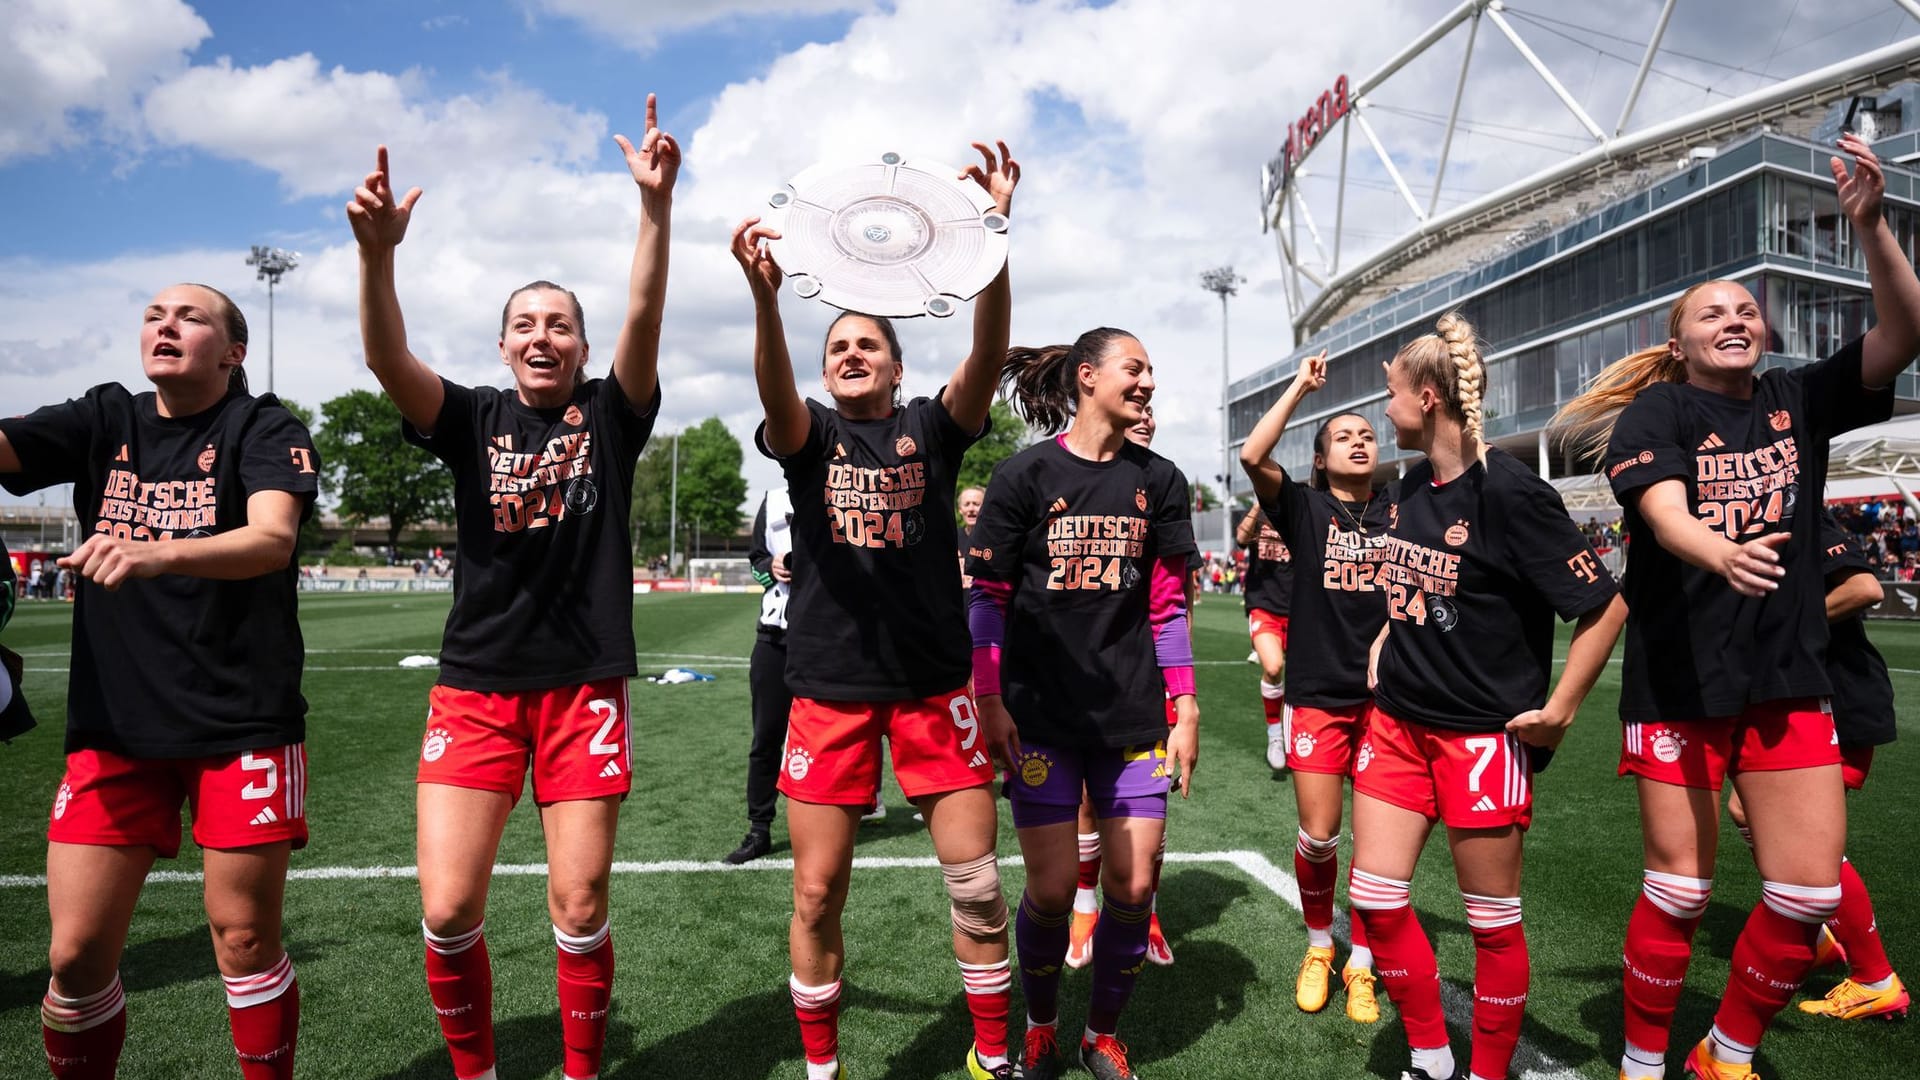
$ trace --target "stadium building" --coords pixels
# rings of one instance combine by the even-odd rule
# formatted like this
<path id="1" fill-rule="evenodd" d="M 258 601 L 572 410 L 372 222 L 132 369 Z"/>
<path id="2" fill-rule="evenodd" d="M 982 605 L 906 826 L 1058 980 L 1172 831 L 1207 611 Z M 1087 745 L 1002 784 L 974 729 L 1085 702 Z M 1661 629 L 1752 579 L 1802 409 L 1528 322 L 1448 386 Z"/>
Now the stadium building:
<path id="1" fill-rule="evenodd" d="M 1665 338 L 1668 307 L 1687 286 L 1716 277 L 1740 281 L 1760 299 L 1770 326 L 1762 368 L 1810 363 L 1866 329 L 1873 317 L 1863 258 L 1838 203 L 1827 158 L 1843 128 L 1868 134 L 1888 169 L 1887 216 L 1910 259 L 1920 259 L 1920 85 L 1920 36 L 1902 40 L 1637 130 L 1625 130 L 1674 5 L 1667 2 L 1613 135 L 1600 128 L 1524 42 L 1498 3 L 1467 2 L 1365 80 L 1352 85 L 1342 76 L 1294 126 L 1261 177 L 1266 226 L 1277 238 L 1297 346 L 1288 356 L 1230 384 L 1227 394 L 1228 441 L 1236 447 L 1290 382 L 1301 359 L 1325 349 L 1330 355 L 1328 387 L 1309 398 L 1275 453 L 1282 466 L 1304 475 L 1319 420 L 1341 411 L 1365 415 L 1381 435 L 1384 477 L 1405 464 L 1384 414 L 1383 362 L 1447 310 L 1460 309 L 1482 336 L 1488 375 L 1485 404 L 1487 437 L 1557 483 L 1575 514 L 1606 513 L 1614 504 L 1603 483 L 1547 429 L 1553 413 L 1610 361 Z M 1589 147 L 1496 190 L 1443 210 L 1438 193 L 1461 110 L 1458 95 L 1439 146 L 1432 202 L 1418 200 L 1369 120 L 1368 95 L 1436 44 L 1466 36 L 1461 89 L 1477 38 L 1483 48 L 1496 31 L 1508 37 L 1593 140 Z M 1341 260 L 1353 219 L 1352 186 L 1365 165 L 1413 212 L 1406 230 L 1347 265 Z M 1300 184 L 1312 155 L 1317 180 L 1339 175 L 1331 237 L 1318 228 Z M 1920 378 L 1910 371 L 1898 379 L 1896 413 L 1920 412 Z M 1236 496 L 1247 493 L 1238 467 L 1228 469 Z"/>

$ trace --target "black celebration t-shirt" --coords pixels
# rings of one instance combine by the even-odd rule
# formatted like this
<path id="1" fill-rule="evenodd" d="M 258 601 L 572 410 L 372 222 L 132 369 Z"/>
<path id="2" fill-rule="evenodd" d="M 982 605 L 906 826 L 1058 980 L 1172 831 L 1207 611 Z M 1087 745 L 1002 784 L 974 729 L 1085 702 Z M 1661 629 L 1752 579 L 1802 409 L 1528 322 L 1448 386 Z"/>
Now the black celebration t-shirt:
<path id="1" fill-rule="evenodd" d="M 1892 390 L 1869 391 L 1861 385 L 1861 343 L 1857 340 L 1826 361 L 1791 369 L 1771 369 L 1754 380 L 1751 400 L 1737 399 L 1685 383 L 1657 383 L 1644 389 L 1618 416 L 1605 457 L 1604 468 L 1621 503 L 1631 543 L 1623 591 L 1629 606 L 1620 710 L 1624 722 L 1672 722 L 1736 715 L 1758 702 L 1826 696 L 1831 691 L 1823 660 L 1827 639 L 1818 519 L 1831 437 L 1890 416 Z M 1667 478 L 1682 481 L 1693 516 L 1736 543 L 1783 531 L 1793 536 L 1778 552 L 1786 572 L 1776 591 L 1759 598 L 1742 596 L 1720 575 L 1692 566 L 1663 548 L 1637 506 L 1641 490 Z"/>
<path id="2" fill-rule="evenodd" d="M 580 383 L 565 406 L 538 409 L 522 402 L 515 389 L 467 388 L 442 379 L 445 399 L 430 436 L 403 424 L 404 438 L 446 462 L 454 475 L 457 542 L 454 570 L 454 602 L 445 626 L 438 682 L 446 686 L 484 692 L 508 692 L 567 686 L 637 672 L 632 622 L 632 557 L 629 516 L 635 466 L 659 413 L 660 390 L 644 412 L 635 410 L 613 377 Z"/>
<path id="3" fill-rule="evenodd" d="M 766 446 L 764 422 L 754 439 L 763 454 L 779 462 L 788 481 L 793 513 L 792 591 L 788 611 L 788 684 L 795 695 L 820 700 L 878 702 L 928 697 L 966 687 L 971 674 L 971 644 L 964 607 L 955 507 L 957 471 L 966 449 L 989 430 L 990 420 L 978 432 L 964 432 L 937 396 L 913 399 L 879 420 L 852 420 L 810 398 L 805 404 L 811 417 L 806 442 L 784 459 Z"/>
<path id="4" fill-rule="evenodd" d="M 1491 447 L 1484 458 L 1445 485 L 1435 485 L 1431 463 L 1423 460 L 1400 479 L 1386 563 L 1380 572 L 1392 623 L 1378 663 L 1376 697 L 1380 707 L 1395 717 L 1459 731 L 1499 731 L 1518 714 L 1541 707 L 1547 699 L 1553 647 L 1553 615 L 1570 621 L 1604 606 L 1618 590 L 1614 580 L 1568 515 L 1557 490 L 1511 455 Z"/>
<path id="5" fill-rule="evenodd" d="M 67 752 L 93 748 L 145 759 L 210 756 L 303 742 L 307 704 L 299 692 L 305 651 L 296 611 L 297 566 L 288 565 L 250 579 L 229 581 L 173 574 L 125 582 L 113 593 L 84 578 L 77 581 L 68 704 Z M 139 541 L 185 540 L 230 532 L 248 525 L 247 499 L 256 492 L 283 491 L 297 496 L 307 517 L 317 494 L 319 463 L 308 430 L 273 397 L 233 392 L 201 414 L 161 417 L 152 391 L 135 395 L 119 384 L 104 384 L 73 400 L 0 423 L 23 468 L 0 480 L 15 495 L 70 482 L 83 532 Z"/>
<path id="6" fill-rule="evenodd" d="M 1867 636 L 1864 612 L 1829 624 L 1831 636 L 1826 656 L 1826 668 L 1833 687 L 1831 702 L 1840 745 L 1852 747 L 1870 747 L 1893 742 L 1897 736 L 1893 691 L 1886 662 Z M 1872 566 L 1850 536 L 1839 525 L 1830 511 L 1823 511 L 1820 518 L 1823 580 L 1829 590 L 1855 574 L 1872 574 Z"/>
<path id="7" fill-rule="evenodd" d="M 1326 709 L 1350 706 L 1368 701 L 1367 662 L 1371 645 L 1387 618 L 1386 590 L 1379 573 L 1387 558 L 1391 493 L 1377 490 L 1365 503 L 1350 503 L 1295 481 L 1286 473 L 1274 498 L 1262 502 L 1263 513 L 1275 524 L 1293 553 L 1294 584 L 1287 656 L 1287 698 L 1292 705 Z"/>
<path id="8" fill-rule="evenodd" d="M 1153 567 L 1161 557 L 1182 557 L 1195 548 L 1186 479 L 1169 460 L 1125 441 L 1114 458 L 1100 463 L 1081 458 L 1050 438 L 1005 460 L 995 469 L 969 552 L 968 570 L 974 577 L 1013 584 L 1002 656 L 1003 700 L 1023 739 L 1058 746 L 1124 747 L 1163 740 L 1167 729 L 1163 679 L 1157 660 L 1150 616 Z"/>
<path id="9" fill-rule="evenodd" d="M 1292 554 L 1283 538 L 1263 514 L 1258 521 L 1257 532 L 1252 543 L 1246 545 L 1247 556 L 1243 585 L 1246 611 L 1262 610 L 1277 616 L 1289 616 L 1293 581 Z"/>

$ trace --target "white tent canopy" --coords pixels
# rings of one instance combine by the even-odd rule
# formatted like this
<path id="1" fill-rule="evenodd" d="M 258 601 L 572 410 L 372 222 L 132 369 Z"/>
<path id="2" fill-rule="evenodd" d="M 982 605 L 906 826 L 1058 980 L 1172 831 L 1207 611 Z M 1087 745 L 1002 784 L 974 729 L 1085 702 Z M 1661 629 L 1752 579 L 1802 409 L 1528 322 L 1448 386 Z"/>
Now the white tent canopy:
<path id="1" fill-rule="evenodd" d="M 1909 415 L 1855 431 L 1835 441 L 1831 448 L 1825 498 L 1831 500 L 1894 495 L 1913 503 L 1912 489 L 1920 488 L 1920 415 Z M 1618 515 L 1620 508 L 1603 473 L 1561 477 L 1550 481 L 1562 496 L 1570 515 Z"/>

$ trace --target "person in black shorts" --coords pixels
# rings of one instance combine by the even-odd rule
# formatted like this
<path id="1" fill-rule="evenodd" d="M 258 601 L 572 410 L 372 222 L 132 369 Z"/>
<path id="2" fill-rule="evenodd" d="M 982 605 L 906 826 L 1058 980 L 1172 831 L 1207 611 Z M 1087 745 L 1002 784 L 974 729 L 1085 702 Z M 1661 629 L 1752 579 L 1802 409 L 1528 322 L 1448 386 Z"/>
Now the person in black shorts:
<path id="1" fill-rule="evenodd" d="M 737 866 L 758 858 L 772 851 L 771 830 L 777 803 L 777 779 L 792 696 L 785 683 L 787 611 L 791 588 L 791 504 L 786 490 L 776 487 L 765 494 L 752 526 L 753 539 L 748 556 L 754 577 L 764 590 L 758 612 L 755 642 L 749 663 L 752 727 L 746 788 L 749 829 L 739 846 L 723 860 Z"/>
<path id="2" fill-rule="evenodd" d="M 1838 200 L 1869 273 L 1875 317 L 1873 328 L 1820 363 L 1757 373 L 1769 328 L 1756 298 L 1736 281 L 1708 281 L 1685 290 L 1670 309 L 1669 339 L 1608 366 L 1556 419 L 1595 452 L 1624 510 L 1631 555 L 1624 588 L 1629 605 L 1620 705 L 1624 733 L 1620 773 L 1636 776 L 1645 856 L 1642 891 L 1627 926 L 1623 972 L 1627 1009 L 1622 1074 L 1630 1080 L 1663 1078 L 1672 1017 L 1682 989 L 1693 934 L 1710 900 L 1721 786 L 1732 775 L 1751 827 L 1763 891 L 1734 947 L 1731 973 L 1710 1031 L 1689 1053 L 1684 1068 L 1705 1080 L 1749 1077 L 1755 1047 L 1810 969 L 1819 927 L 1839 907 L 1846 820 L 1841 755 L 1831 711 L 1819 514 L 1831 438 L 1890 415 L 1894 381 L 1920 350 L 1920 280 L 1882 214 L 1885 174 L 1867 143 L 1848 133 L 1838 145 L 1856 164 L 1830 158 Z"/>
<path id="3" fill-rule="evenodd" d="M 244 373 L 248 336 L 245 317 L 226 295 L 201 284 L 165 288 L 143 309 L 141 359 L 152 390 L 135 394 L 116 382 L 93 387 L 83 397 L 0 422 L 0 483 L 17 495 L 69 482 L 87 539 L 59 565 L 78 574 L 65 743 L 67 761 L 49 821 L 47 896 L 52 928 L 50 985 L 41 1009 L 48 1064 L 57 1078 L 113 1077 L 126 1033 L 124 994 L 117 970 L 141 887 L 155 860 L 179 853 L 182 802 L 192 805 L 193 839 L 202 848 L 206 911 L 241 1073 L 248 1080 L 292 1077 L 300 998 L 291 960 L 282 947 L 283 899 L 290 852 L 307 842 L 303 643 L 296 610 L 295 539 L 316 498 L 319 464 L 308 430 L 272 396 L 251 396 Z"/>
<path id="4" fill-rule="evenodd" d="M 420 191 L 396 197 L 385 147 L 347 210 L 361 256 L 361 320 L 367 363 L 404 418 L 403 437 L 444 461 L 454 475 L 457 536 L 454 591 L 417 771 L 417 840 L 428 988 L 458 1078 L 493 1078 L 492 968 L 483 931 L 488 887 L 503 829 L 530 772 L 548 852 L 548 909 L 554 930 L 565 1080 L 583 1080 L 600 1072 L 614 969 L 607 889 L 618 817 L 633 771 L 627 686 L 636 669 L 632 616 L 630 507 L 636 463 L 657 419 L 661 399 L 657 369 L 666 282 L 672 194 L 682 155 L 673 138 L 658 129 L 656 98 L 647 96 L 645 136 L 638 147 L 615 136 L 641 199 L 625 312 L 606 377 L 591 378 L 584 314 L 574 293 L 543 280 L 510 293 L 501 317 L 499 357 L 513 374 L 513 389 L 471 388 L 444 380 L 410 350 L 396 289 L 396 254 Z"/>
<path id="5" fill-rule="evenodd" d="M 1822 512 L 1821 527 L 1826 594 L 1825 609 L 1831 633 L 1825 661 L 1834 692 L 1830 700 L 1841 753 L 1843 782 L 1848 791 L 1863 789 L 1877 748 L 1898 738 L 1894 696 L 1887 664 L 1866 633 L 1866 612 L 1882 601 L 1885 593 L 1864 553 L 1828 509 Z M 1822 998 L 1800 1002 L 1802 1012 L 1842 1019 L 1903 1018 L 1912 1004 L 1909 992 L 1891 966 L 1880 937 L 1872 901 L 1863 879 L 1843 854 L 1841 868 L 1841 902 L 1833 918 L 1821 926 L 1814 967 L 1830 961 L 1847 965 L 1848 975 Z M 1727 800 L 1730 815 L 1751 849 L 1752 833 L 1736 790 Z"/>
<path id="6" fill-rule="evenodd" d="M 1522 1023 L 1531 974 L 1519 892 L 1524 832 L 1531 820 L 1533 774 L 1563 737 L 1609 657 L 1626 612 L 1615 583 L 1567 513 L 1556 490 L 1527 466 L 1483 440 L 1481 396 L 1486 376 L 1473 330 L 1457 313 L 1447 313 L 1432 332 L 1408 342 L 1387 367 L 1387 413 L 1400 448 L 1425 455 L 1400 480 L 1389 513 L 1388 558 L 1375 577 L 1387 595 L 1388 620 L 1374 646 L 1374 701 L 1354 764 L 1354 852 L 1349 894 L 1375 954 L 1378 975 L 1401 1014 L 1413 1060 L 1407 1080 L 1448 1080 L 1454 1073 L 1433 949 L 1410 906 L 1411 878 L 1434 825 L 1443 822 L 1476 951 L 1470 1080 L 1506 1080 Z M 1577 621 L 1560 679 L 1550 695 L 1554 616 Z"/>
<path id="7" fill-rule="evenodd" d="M 36 722 L 27 704 L 21 685 L 24 669 L 22 659 L 10 649 L 0 645 L 0 741 L 9 740 L 31 729 Z M 14 611 L 18 585 L 16 572 L 4 542 L 0 542 L 0 630 L 4 630 Z"/>
<path id="8" fill-rule="evenodd" d="M 1005 1028 L 1011 991 L 1004 902 L 998 874 L 992 755 L 1003 754 L 1011 732 L 982 721 L 968 687 L 970 670 L 955 518 L 955 479 L 965 450 L 989 430 L 988 411 L 1007 352 L 1012 292 L 1005 267 L 974 301 L 973 348 L 934 397 L 898 400 L 905 359 L 891 321 L 850 311 L 835 317 L 825 337 L 820 375 L 832 407 L 800 397 L 777 303 L 783 273 L 764 244 L 779 235 L 750 217 L 733 232 L 732 251 L 747 277 L 756 312 L 755 371 L 766 420 L 755 436 L 758 449 L 783 467 L 794 511 L 787 681 L 793 695 L 782 778 L 794 856 L 794 916 L 790 927 L 791 989 L 810 1080 L 839 1077 L 838 1029 L 844 949 L 840 923 L 860 816 L 878 800 L 881 737 L 890 743 L 896 780 L 926 820 L 951 902 L 953 937 L 975 1035 L 965 1063 L 972 1080 L 1011 1076 Z M 1021 172 L 1002 142 L 997 151 L 975 143 L 985 162 L 966 171 L 1007 214 Z"/>
<path id="9" fill-rule="evenodd" d="M 1379 576 L 1389 552 L 1390 493 L 1373 485 L 1378 455 L 1376 435 L 1367 419 L 1352 413 L 1335 414 L 1318 425 L 1309 483 L 1301 484 L 1269 457 L 1303 400 L 1326 384 L 1327 360 L 1324 353 L 1304 359 L 1291 385 L 1251 430 L 1239 454 L 1265 519 L 1293 557 L 1289 646 L 1292 685 L 1280 742 L 1284 764 L 1292 769 L 1299 824 L 1294 858 L 1308 940 L 1296 983 L 1296 1006 L 1317 1013 L 1327 1004 L 1335 954 L 1331 931 L 1345 781 L 1352 774 L 1372 701 L 1367 679 L 1367 652 L 1387 620 L 1387 585 Z M 1351 919 L 1351 955 L 1341 970 L 1348 1018 L 1366 1024 L 1379 1020 L 1371 954 L 1362 920 Z"/>
<path id="10" fill-rule="evenodd" d="M 1017 917 L 1022 986 L 1028 1013 L 1019 1075 L 1034 1080 L 1059 1076 L 1058 990 L 1077 875 L 1076 815 L 1084 796 L 1094 802 L 1102 844 L 1104 907 L 1091 943 L 1093 979 L 1078 1060 L 1100 1080 L 1134 1080 L 1126 1046 L 1116 1038 L 1118 1020 L 1147 954 L 1154 868 L 1162 840 L 1170 780 L 1176 767 L 1186 796 L 1197 760 L 1199 719 L 1184 581 L 1185 556 L 1194 549 L 1188 483 L 1173 464 L 1127 439 L 1154 392 L 1151 363 L 1140 341 L 1124 331 L 1098 327 L 1067 345 L 1011 351 L 1005 376 L 1028 423 L 1050 436 L 998 465 L 969 552 L 974 679 L 984 721 L 1008 717 L 1017 729 L 1017 763 L 1007 785 L 1028 879 Z M 1168 731 L 1163 702 L 1172 695 L 1179 721 Z"/>

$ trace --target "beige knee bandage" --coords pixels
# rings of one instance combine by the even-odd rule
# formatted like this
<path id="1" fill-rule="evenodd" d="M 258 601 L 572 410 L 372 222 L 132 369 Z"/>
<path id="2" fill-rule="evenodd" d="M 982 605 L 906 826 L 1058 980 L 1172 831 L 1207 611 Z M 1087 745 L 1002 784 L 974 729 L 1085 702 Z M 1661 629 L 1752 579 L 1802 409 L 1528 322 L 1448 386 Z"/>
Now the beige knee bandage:
<path id="1" fill-rule="evenodd" d="M 1001 888 L 996 854 L 991 852 L 976 859 L 954 864 L 942 864 L 941 869 L 950 898 L 952 923 L 956 930 L 973 938 L 990 938 L 1005 933 L 1008 911 Z"/>

